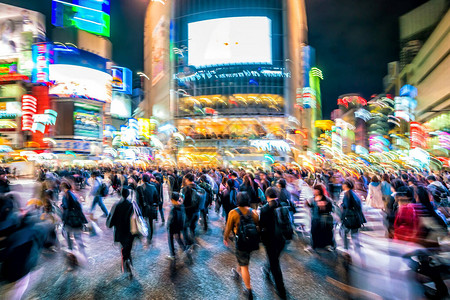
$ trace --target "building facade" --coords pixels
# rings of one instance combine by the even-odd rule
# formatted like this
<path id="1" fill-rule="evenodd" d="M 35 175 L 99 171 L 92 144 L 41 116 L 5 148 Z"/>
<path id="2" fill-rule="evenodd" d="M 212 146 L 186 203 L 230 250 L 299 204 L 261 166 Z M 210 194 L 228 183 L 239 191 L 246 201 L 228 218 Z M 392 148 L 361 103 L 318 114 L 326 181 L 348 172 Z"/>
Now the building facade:
<path id="1" fill-rule="evenodd" d="M 151 2 L 148 7 L 145 29 L 145 73 L 149 78 L 145 85 L 145 99 L 142 106 L 163 121 L 172 119 L 181 136 L 174 142 L 175 154 L 179 163 L 193 164 L 244 163 L 256 162 L 260 165 L 266 160 L 286 161 L 292 148 L 298 148 L 311 134 L 311 118 L 303 120 L 302 115 L 303 107 L 297 106 L 297 94 L 302 94 L 305 82 L 303 63 L 307 32 L 305 8 L 303 1 L 248 0 L 244 1 L 188 1 Z M 304 128 L 304 136 L 291 136 L 294 129 Z"/>

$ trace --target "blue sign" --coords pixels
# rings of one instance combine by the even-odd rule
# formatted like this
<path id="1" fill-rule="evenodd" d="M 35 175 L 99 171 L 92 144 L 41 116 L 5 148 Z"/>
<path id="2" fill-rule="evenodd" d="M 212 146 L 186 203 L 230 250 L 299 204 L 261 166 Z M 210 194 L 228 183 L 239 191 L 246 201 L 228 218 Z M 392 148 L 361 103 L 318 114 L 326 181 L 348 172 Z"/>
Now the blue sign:
<path id="1" fill-rule="evenodd" d="M 112 84 L 112 88 L 117 91 L 131 95 L 132 93 L 132 71 L 127 68 L 115 66 L 113 66 L 112 68 L 111 66 Z"/>
<path id="2" fill-rule="evenodd" d="M 34 66 L 32 72 L 32 83 L 49 83 L 49 67 L 52 62 L 53 64 L 53 48 L 52 44 L 48 43 L 41 43 L 32 45 L 32 54 Z"/>
<path id="3" fill-rule="evenodd" d="M 69 27 L 74 26 L 79 29 L 95 34 L 110 37 L 110 0 L 52 0 L 52 24 L 58 27 Z"/>
<path id="4" fill-rule="evenodd" d="M 417 88 L 411 85 L 404 85 L 400 90 L 400 96 L 413 98 L 413 99 L 417 97 Z"/>

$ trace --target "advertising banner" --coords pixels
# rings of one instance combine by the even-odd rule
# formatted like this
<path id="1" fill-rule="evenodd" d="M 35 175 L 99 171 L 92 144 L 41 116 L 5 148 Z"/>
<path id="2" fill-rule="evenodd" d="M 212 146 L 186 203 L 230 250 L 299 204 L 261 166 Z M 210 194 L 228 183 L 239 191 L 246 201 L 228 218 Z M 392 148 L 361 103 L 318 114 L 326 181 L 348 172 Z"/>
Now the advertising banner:
<path id="1" fill-rule="evenodd" d="M 166 45 L 169 28 L 169 22 L 162 16 L 155 27 L 152 33 L 152 85 L 155 85 L 164 75 L 166 56 L 167 55 L 166 50 L 167 46 Z"/>
<path id="2" fill-rule="evenodd" d="M 98 139 L 102 137 L 102 125 L 100 107 L 95 106 L 81 103 L 75 103 L 73 116 L 74 120 L 74 136 L 78 136 L 89 137 Z"/>
<path id="3" fill-rule="evenodd" d="M 13 57 L 16 58 L 20 58 L 21 67 L 19 67 L 22 74 L 29 75 L 31 74 L 32 61 L 31 60 L 31 49 L 33 42 L 45 40 L 45 20 L 43 15 L 37 12 L 28 10 L 21 8 L 0 3 L 0 59 Z"/>

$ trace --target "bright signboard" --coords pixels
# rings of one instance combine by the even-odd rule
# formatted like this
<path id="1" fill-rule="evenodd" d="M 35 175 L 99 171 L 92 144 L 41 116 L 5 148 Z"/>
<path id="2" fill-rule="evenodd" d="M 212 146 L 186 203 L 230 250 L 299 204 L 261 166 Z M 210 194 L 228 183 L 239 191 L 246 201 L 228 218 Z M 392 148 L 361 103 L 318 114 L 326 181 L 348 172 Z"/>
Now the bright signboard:
<path id="1" fill-rule="evenodd" d="M 52 24 L 58 27 L 69 27 L 74 26 L 79 29 L 87 32 L 108 37 L 110 36 L 110 0 L 52 0 Z"/>
<path id="2" fill-rule="evenodd" d="M 113 90 L 114 90 L 125 93 L 131 95 L 132 93 L 132 71 L 127 68 L 115 66 L 113 66 L 112 68 L 111 66 L 112 82 L 112 86 Z"/>
<path id="3" fill-rule="evenodd" d="M 56 95 L 60 97 L 85 98 L 105 102 L 111 102 L 112 95 L 111 84 L 112 78 L 110 74 L 89 68 L 79 66 L 60 64 L 54 64 L 49 66 L 49 80 L 54 83 L 50 87 L 49 94 Z"/>
<path id="4" fill-rule="evenodd" d="M 32 50 L 32 54 L 34 65 L 32 76 L 32 83 L 49 83 L 49 67 L 52 62 L 52 57 L 53 51 L 52 44 L 48 43 L 42 43 L 33 45 Z"/>
<path id="5" fill-rule="evenodd" d="M 79 136 L 95 138 L 101 138 L 102 128 L 101 116 L 100 107 L 95 106 L 82 103 L 75 103 L 73 116 L 74 120 L 74 135 Z"/>
<path id="6" fill-rule="evenodd" d="M 131 99 L 129 95 L 122 93 L 114 91 L 113 92 L 113 93 L 110 111 L 111 116 L 114 117 L 122 119 L 127 119 L 131 118 Z"/>
<path id="7" fill-rule="evenodd" d="M 188 24 L 188 64 L 197 67 L 234 64 L 272 64 L 272 51 L 271 20 L 266 17 L 232 17 L 228 18 L 211 19 Z"/>
<path id="8" fill-rule="evenodd" d="M 14 58 L 18 63 L 16 71 L 19 74 L 30 76 L 33 68 L 33 64 L 31 52 L 33 43 L 45 40 L 45 19 L 43 15 L 37 12 L 10 5 L 0 3 L 0 59 L 7 59 Z M 6 80 L 27 80 L 27 78 L 13 78 L 14 76 Z M 5 80 L 6 76 L 3 76 L 3 80 Z"/>

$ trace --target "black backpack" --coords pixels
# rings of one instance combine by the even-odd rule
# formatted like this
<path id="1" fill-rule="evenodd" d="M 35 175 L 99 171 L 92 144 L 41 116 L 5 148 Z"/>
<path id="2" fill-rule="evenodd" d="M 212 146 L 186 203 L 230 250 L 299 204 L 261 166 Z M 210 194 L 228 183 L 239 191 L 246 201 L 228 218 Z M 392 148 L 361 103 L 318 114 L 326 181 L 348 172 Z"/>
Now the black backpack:
<path id="1" fill-rule="evenodd" d="M 205 203 L 206 197 L 206 191 L 202 188 L 197 185 L 197 186 L 192 188 L 191 201 L 191 207 L 198 209 L 203 201 L 204 204 Z"/>
<path id="2" fill-rule="evenodd" d="M 255 223 L 254 223 L 252 215 L 252 211 L 251 207 L 245 217 L 242 213 L 239 208 L 234 209 L 240 214 L 240 220 L 237 235 L 237 249 L 240 251 L 250 252 L 259 249 L 260 236 Z"/>
<path id="3" fill-rule="evenodd" d="M 280 203 L 278 207 L 275 209 L 276 225 L 276 226 L 278 230 L 284 238 L 286 240 L 292 240 L 293 234 L 292 220 L 289 207 L 290 208 L 289 204 L 284 203 Z"/>
<path id="4" fill-rule="evenodd" d="M 108 194 L 109 190 L 108 186 L 104 183 L 102 182 L 99 189 L 99 193 L 101 197 L 106 197 Z"/>

